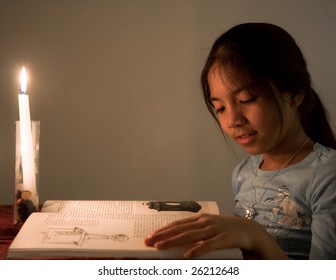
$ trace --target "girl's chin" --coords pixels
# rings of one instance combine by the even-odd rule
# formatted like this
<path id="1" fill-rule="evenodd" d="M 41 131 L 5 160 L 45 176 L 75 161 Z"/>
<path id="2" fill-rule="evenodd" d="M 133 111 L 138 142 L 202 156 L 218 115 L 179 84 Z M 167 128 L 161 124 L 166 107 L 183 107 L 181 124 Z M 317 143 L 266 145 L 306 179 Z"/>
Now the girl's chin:
<path id="1" fill-rule="evenodd" d="M 263 154 L 266 151 L 260 147 L 256 146 L 257 145 L 249 146 L 244 146 L 240 145 L 248 154 L 255 155 Z"/>

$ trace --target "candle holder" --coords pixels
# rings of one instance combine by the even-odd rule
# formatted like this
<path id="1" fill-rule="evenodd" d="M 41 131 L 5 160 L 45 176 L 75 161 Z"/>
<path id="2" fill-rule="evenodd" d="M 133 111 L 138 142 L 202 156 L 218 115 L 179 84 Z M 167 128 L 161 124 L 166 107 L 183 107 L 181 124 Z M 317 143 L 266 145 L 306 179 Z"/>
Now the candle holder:
<path id="1" fill-rule="evenodd" d="M 14 223 L 16 224 L 24 221 L 28 218 L 31 213 L 39 211 L 39 194 L 38 190 L 39 184 L 39 151 L 40 129 L 40 121 L 31 121 L 32 137 L 33 147 L 34 161 L 36 182 L 36 186 L 28 186 L 24 184 L 23 168 L 22 161 L 21 140 L 20 125 L 20 121 L 16 121 L 16 149 L 15 172 L 15 191 L 14 214 Z"/>

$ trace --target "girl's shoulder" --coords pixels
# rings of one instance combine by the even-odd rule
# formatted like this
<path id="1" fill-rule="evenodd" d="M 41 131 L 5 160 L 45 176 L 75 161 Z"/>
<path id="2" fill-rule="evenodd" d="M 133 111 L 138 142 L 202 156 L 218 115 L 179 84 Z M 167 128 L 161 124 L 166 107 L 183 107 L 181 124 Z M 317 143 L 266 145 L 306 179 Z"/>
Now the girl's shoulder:
<path id="1" fill-rule="evenodd" d="M 330 169 L 335 171 L 335 176 L 336 174 L 336 150 L 332 149 L 333 148 L 326 147 L 318 143 L 316 143 L 313 147 L 313 151 L 303 160 L 301 164 L 298 165 L 305 167 L 309 167 L 316 170 L 326 169 Z"/>
<path id="2" fill-rule="evenodd" d="M 336 150 L 332 149 L 333 148 L 326 147 L 318 143 L 315 143 L 314 147 L 313 145 L 313 149 L 312 153 L 314 153 L 318 156 L 320 157 L 325 161 L 331 160 L 336 158 Z"/>

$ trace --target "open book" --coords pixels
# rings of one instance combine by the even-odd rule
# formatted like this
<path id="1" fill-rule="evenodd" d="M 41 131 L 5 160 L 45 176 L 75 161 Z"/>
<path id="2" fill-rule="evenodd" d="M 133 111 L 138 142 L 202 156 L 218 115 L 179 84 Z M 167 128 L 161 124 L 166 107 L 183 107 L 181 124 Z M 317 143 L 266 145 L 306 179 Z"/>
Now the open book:
<path id="1" fill-rule="evenodd" d="M 10 246 L 7 259 L 46 257 L 81 257 L 104 258 L 131 258 L 154 259 L 178 259 L 182 257 L 184 249 L 158 250 L 144 245 L 144 238 L 157 229 L 175 220 L 185 218 L 202 213 L 219 214 L 216 202 L 204 201 L 103 201 L 78 200 L 63 201 L 51 200 L 45 202 L 40 213 L 31 214 Z M 228 249 L 213 252 L 203 256 L 202 259 L 241 259 L 240 249 Z"/>

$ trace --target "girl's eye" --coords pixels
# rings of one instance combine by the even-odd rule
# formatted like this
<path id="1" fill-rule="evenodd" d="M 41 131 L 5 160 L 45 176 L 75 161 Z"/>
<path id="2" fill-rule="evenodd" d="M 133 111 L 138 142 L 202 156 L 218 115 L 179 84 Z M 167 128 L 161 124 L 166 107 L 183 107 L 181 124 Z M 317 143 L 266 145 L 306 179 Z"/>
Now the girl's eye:
<path id="1" fill-rule="evenodd" d="M 216 113 L 219 114 L 223 112 L 224 112 L 225 108 L 223 107 L 219 107 L 221 108 L 216 109 Z"/>
<path id="2" fill-rule="evenodd" d="M 240 100 L 240 103 L 244 105 L 246 105 L 254 102 L 257 98 L 258 97 L 254 97 L 246 100 Z"/>

